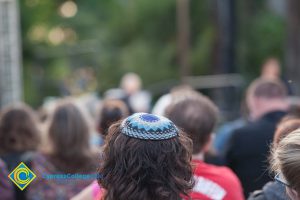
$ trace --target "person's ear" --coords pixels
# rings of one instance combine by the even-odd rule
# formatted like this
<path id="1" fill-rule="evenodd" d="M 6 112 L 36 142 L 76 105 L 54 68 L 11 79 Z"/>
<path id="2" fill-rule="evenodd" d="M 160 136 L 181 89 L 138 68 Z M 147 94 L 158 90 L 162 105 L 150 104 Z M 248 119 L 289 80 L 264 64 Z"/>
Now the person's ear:
<path id="1" fill-rule="evenodd" d="M 252 121 L 253 120 L 255 120 L 261 117 L 261 108 L 265 107 L 264 106 L 264 100 L 262 98 L 258 97 L 252 97 L 252 102 L 250 112 Z"/>

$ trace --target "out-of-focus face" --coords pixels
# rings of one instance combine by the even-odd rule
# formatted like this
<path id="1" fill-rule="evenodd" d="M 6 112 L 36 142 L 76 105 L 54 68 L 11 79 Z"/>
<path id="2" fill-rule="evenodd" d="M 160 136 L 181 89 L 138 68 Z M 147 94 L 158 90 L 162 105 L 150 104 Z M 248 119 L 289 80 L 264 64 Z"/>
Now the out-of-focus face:
<path id="1" fill-rule="evenodd" d="M 141 89 L 141 85 L 142 85 L 140 77 L 138 75 L 131 73 L 124 75 L 121 82 L 121 86 L 126 92 L 126 93 L 130 95 L 135 93 L 139 91 Z"/>
<path id="2" fill-rule="evenodd" d="M 140 89 L 140 85 L 139 81 L 134 79 L 131 79 L 127 81 L 124 87 L 124 89 L 125 89 L 127 93 L 132 94 L 136 92 Z"/>
<path id="3" fill-rule="evenodd" d="M 273 79 L 275 79 L 280 78 L 281 72 L 280 65 L 278 61 L 279 60 L 274 59 L 270 59 L 272 60 L 267 61 L 263 67 L 261 75 L 262 78 Z"/>

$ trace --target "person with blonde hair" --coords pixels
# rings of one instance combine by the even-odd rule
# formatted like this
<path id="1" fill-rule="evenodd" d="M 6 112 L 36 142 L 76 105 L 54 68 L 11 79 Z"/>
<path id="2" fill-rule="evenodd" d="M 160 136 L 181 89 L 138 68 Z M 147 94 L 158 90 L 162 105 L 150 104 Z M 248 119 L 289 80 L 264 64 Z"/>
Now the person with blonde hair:
<path id="1" fill-rule="evenodd" d="M 284 186 L 289 197 L 293 200 L 300 200 L 300 129 L 298 129 L 293 132 L 289 134 L 279 142 L 278 146 L 273 149 L 272 153 L 272 157 L 271 166 L 276 175 L 275 180 Z"/>
<path id="2" fill-rule="evenodd" d="M 97 161 L 96 156 L 91 147 L 89 141 L 90 138 L 88 125 L 81 111 L 75 104 L 70 101 L 63 101 L 58 103 L 58 104 L 50 118 L 50 122 L 47 131 L 47 136 L 49 148 L 43 149 L 33 157 L 31 170 L 35 173 L 37 177 L 28 187 L 28 199 L 69 199 L 79 192 L 93 181 L 92 174 L 96 174 L 96 165 Z M 69 179 L 73 174 L 91 175 L 91 178 L 73 179 Z M 53 175 L 60 175 L 58 176 L 51 176 Z"/>

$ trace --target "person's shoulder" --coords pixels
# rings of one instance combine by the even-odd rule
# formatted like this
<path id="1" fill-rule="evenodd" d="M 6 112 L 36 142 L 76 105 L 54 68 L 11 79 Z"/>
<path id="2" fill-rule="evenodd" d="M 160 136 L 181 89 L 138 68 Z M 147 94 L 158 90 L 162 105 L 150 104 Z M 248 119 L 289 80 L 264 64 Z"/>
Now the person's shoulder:
<path id="1" fill-rule="evenodd" d="M 56 172 L 58 171 L 47 154 L 45 154 L 47 153 L 37 152 L 33 155 L 32 160 L 32 168 L 37 171 L 46 173 L 47 172 Z"/>
<path id="2" fill-rule="evenodd" d="M 268 182 L 263 188 L 264 193 L 267 199 L 272 199 L 280 200 L 287 199 L 286 190 L 285 192 L 285 187 L 281 184 L 277 182 Z"/>
<path id="3" fill-rule="evenodd" d="M 5 162 L 0 159 L 0 181 L 1 179 L 0 187 L 1 195 L 2 199 L 10 200 L 14 199 L 14 189 L 12 185 L 7 177 L 9 173 L 7 170 Z"/>
<path id="4" fill-rule="evenodd" d="M 0 177 L 2 178 L 7 176 L 8 174 L 8 170 L 6 165 L 4 161 L 0 159 Z"/>
<path id="5" fill-rule="evenodd" d="M 248 200 L 283 200 L 288 198 L 286 194 L 284 186 L 276 182 L 269 182 L 263 186 L 262 190 L 258 190 L 253 192 L 249 197 Z"/>
<path id="6" fill-rule="evenodd" d="M 44 163 L 48 160 L 46 154 L 40 152 L 36 152 L 32 154 L 31 157 L 32 161 L 35 163 Z"/>
<path id="7" fill-rule="evenodd" d="M 197 165 L 197 169 L 201 171 L 201 170 L 205 170 L 206 172 L 210 172 L 210 173 L 223 179 L 225 179 L 230 182 L 238 182 L 238 179 L 234 172 L 229 168 L 225 166 L 218 166 L 210 164 L 204 163 Z"/>
<path id="8" fill-rule="evenodd" d="M 232 135 L 236 138 L 241 137 L 250 136 L 251 134 L 255 134 L 257 129 L 258 131 L 261 127 L 261 122 L 259 121 L 252 121 L 254 122 L 249 122 L 239 128 L 238 128 L 234 130 Z"/>
<path id="9" fill-rule="evenodd" d="M 234 172 L 228 167 L 226 166 L 215 166 L 214 165 L 216 172 L 217 170 L 220 175 L 232 180 L 237 181 L 238 179 Z"/>
<path id="10" fill-rule="evenodd" d="M 0 159 L 0 169 L 6 169 L 6 166 L 4 162 Z"/>
<path id="11" fill-rule="evenodd" d="M 226 180 L 227 183 L 231 185 L 236 188 L 241 188 L 241 184 L 239 179 L 235 173 L 228 167 L 224 166 L 213 166 L 215 167 L 215 171 L 218 175 L 218 176 L 224 180 Z"/>

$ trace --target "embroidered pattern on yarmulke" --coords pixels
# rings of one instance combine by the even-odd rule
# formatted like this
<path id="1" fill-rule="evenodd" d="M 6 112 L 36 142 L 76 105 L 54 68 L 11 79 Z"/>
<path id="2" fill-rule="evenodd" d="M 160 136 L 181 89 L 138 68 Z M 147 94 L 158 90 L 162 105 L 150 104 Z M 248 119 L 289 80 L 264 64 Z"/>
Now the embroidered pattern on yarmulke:
<path id="1" fill-rule="evenodd" d="M 172 122 L 168 119 L 164 117 L 151 114 L 143 113 L 137 113 L 130 116 L 123 121 L 121 127 L 121 132 L 126 135 L 130 137 L 147 140 L 160 140 L 169 139 L 178 136 L 178 130 L 174 123 Z"/>

